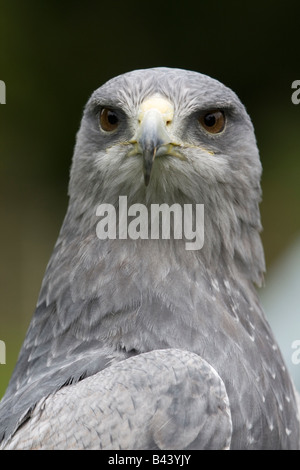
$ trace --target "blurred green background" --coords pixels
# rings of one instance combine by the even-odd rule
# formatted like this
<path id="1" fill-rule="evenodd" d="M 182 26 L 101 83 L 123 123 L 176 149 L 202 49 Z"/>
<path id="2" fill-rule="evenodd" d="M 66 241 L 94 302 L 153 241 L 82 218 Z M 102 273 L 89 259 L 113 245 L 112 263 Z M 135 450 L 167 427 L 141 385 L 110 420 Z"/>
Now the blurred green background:
<path id="1" fill-rule="evenodd" d="M 183 2 L 130 1 L 114 2 L 4 1 L 0 1 L 0 79 L 5 81 L 7 90 L 6 105 L 0 105 L 0 209 L 1 213 L 0 314 L 0 339 L 6 342 L 6 365 L 0 365 L 0 398 L 5 390 L 36 303 L 44 271 L 57 236 L 67 205 L 67 184 L 74 143 L 84 104 L 92 91 L 113 76 L 133 69 L 157 66 L 173 66 L 202 72 L 220 80 L 235 91 L 246 106 L 254 124 L 263 165 L 263 200 L 261 207 L 264 230 L 262 234 L 268 269 L 272 273 L 272 268 L 300 233 L 300 157 L 300 105 L 296 106 L 291 103 L 292 82 L 300 77 L 299 17 L 300 1 L 204 2 L 187 0 Z M 288 321 L 289 301 L 287 297 L 283 314 L 283 328 L 292 328 L 295 339 L 300 339 L 300 326 Z"/>

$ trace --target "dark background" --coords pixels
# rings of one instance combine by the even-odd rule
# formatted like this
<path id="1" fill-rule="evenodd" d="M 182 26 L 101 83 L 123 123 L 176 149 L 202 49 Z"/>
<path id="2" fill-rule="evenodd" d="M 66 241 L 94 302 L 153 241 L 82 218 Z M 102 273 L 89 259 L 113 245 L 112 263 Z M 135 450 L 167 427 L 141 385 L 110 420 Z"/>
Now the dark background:
<path id="1" fill-rule="evenodd" d="M 262 182 L 263 198 L 261 208 L 264 230 L 262 235 L 269 269 L 300 233 L 299 205 L 300 201 L 300 145 L 300 106 L 291 104 L 292 82 L 300 78 L 300 1 L 203 2 L 199 1 L 170 2 L 32 1 L 0 1 L 0 79 L 6 82 L 6 105 L 0 105 L 0 290 L 0 339 L 6 342 L 6 365 L 0 365 L 0 398 L 4 391 L 35 306 L 43 275 L 67 206 L 67 184 L 74 143 L 84 104 L 93 90 L 115 75 L 134 69 L 161 66 L 185 68 L 205 73 L 223 82 L 237 93 L 246 107 L 254 123 L 264 169 Z M 300 338 L 300 329 L 294 336 Z"/>

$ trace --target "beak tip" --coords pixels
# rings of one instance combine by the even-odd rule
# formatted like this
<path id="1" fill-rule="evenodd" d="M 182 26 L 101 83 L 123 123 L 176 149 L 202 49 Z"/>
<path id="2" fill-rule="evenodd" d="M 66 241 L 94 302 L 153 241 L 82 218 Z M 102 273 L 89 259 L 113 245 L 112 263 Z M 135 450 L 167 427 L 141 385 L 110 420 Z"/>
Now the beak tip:
<path id="1" fill-rule="evenodd" d="M 146 173 L 144 175 L 144 181 L 146 188 L 149 184 L 150 180 L 150 174 Z"/>
<path id="2" fill-rule="evenodd" d="M 144 163 L 143 161 L 144 173 L 144 181 L 146 186 L 150 185 L 149 184 L 150 179 L 154 160 L 156 152 L 156 147 L 148 149 L 146 148 L 144 151 L 143 155 Z"/>

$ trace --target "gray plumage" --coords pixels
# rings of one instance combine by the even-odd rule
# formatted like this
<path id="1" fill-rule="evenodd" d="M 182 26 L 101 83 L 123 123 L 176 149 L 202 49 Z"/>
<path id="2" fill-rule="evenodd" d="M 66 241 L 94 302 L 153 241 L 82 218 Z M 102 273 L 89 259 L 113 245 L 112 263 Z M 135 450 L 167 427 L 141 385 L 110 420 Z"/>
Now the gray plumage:
<path id="1" fill-rule="evenodd" d="M 36 309 L 6 393 L 0 405 L 0 437 L 2 448 L 108 448 L 147 449 L 168 448 L 299 449 L 299 420 L 293 387 L 272 333 L 259 303 L 254 284 L 261 285 L 265 265 L 259 233 L 261 229 L 259 210 L 261 166 L 252 124 L 244 107 L 234 93 L 219 82 L 204 75 L 177 69 L 158 68 L 132 72 L 113 79 L 94 92 L 86 106 L 76 143 L 70 177 L 68 210 L 44 278 Z M 128 197 L 128 205 L 139 203 L 149 207 L 154 203 L 205 204 L 205 241 L 202 250 L 186 251 L 184 240 L 99 240 L 96 235 L 96 207 L 102 203 L 111 203 L 117 208 L 120 194 Z M 154 95 L 166 98 L 175 107 L 172 120 L 165 123 L 164 135 L 169 135 L 181 158 L 167 151 L 159 153 L 151 166 L 142 151 L 133 140 L 139 126 L 139 110 L 145 99 Z M 221 109 L 227 122 L 222 133 L 210 134 L 199 123 L 199 116 L 208 111 Z M 119 118 L 119 127 L 111 133 L 99 129 L 99 114 L 104 107 L 114 110 Z"/>
<path id="2" fill-rule="evenodd" d="M 153 351 L 132 357 L 123 362 L 119 362 L 76 384 L 61 388 L 55 395 L 41 399 L 33 411 L 30 420 L 25 423 L 7 445 L 6 449 L 28 448 L 69 449 L 143 449 L 147 448 L 174 449 L 188 448 L 200 446 L 205 449 L 229 449 L 232 426 L 228 399 L 224 384 L 216 372 L 200 357 L 187 351 L 168 349 Z"/>

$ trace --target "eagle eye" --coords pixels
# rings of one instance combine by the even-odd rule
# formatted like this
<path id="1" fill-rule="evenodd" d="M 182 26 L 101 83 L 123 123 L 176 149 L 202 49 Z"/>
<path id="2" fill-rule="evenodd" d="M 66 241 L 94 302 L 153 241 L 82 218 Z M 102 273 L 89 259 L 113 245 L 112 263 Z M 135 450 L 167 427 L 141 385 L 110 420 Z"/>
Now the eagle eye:
<path id="1" fill-rule="evenodd" d="M 116 112 L 111 109 L 107 108 L 103 108 L 100 113 L 100 116 L 99 120 L 101 129 L 107 132 L 111 132 L 117 129 L 119 125 L 119 118 Z"/>
<path id="2" fill-rule="evenodd" d="M 206 112 L 199 117 L 199 122 L 206 131 L 212 134 L 216 134 L 222 132 L 225 126 L 225 116 L 223 111 L 219 110 L 213 110 Z"/>

